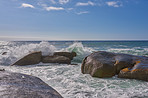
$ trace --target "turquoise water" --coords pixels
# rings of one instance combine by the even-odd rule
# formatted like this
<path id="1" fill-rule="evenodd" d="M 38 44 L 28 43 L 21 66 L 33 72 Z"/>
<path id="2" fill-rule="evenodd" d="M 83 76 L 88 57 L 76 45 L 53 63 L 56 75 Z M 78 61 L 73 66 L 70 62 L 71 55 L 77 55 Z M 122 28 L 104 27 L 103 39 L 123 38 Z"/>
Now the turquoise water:
<path id="1" fill-rule="evenodd" d="M 40 78 L 55 89 L 65 98 L 148 98 L 148 83 L 143 81 L 126 79 L 120 79 L 115 76 L 111 78 L 94 78 L 89 75 L 81 73 L 81 63 L 83 58 L 88 55 L 94 51 L 99 51 L 97 50 L 115 52 L 120 53 L 124 53 L 137 55 L 148 56 L 148 41 L 74 41 L 76 42 L 70 41 L 51 41 L 49 42 L 45 41 L 39 42 L 41 41 L 35 42 L 10 42 L 0 41 L 0 68 L 4 68 L 11 71 L 15 72 L 19 72 L 27 74 L 36 76 Z M 79 55 L 71 62 L 79 64 L 77 66 L 62 64 L 46 64 L 40 63 L 40 64 L 21 67 L 13 66 L 8 66 L 20 58 L 33 51 L 42 51 L 44 55 L 49 54 L 50 56 L 53 52 L 58 51 L 66 51 L 70 52 L 74 51 Z M 3 51 L 8 53 L 6 55 L 2 55 Z"/>

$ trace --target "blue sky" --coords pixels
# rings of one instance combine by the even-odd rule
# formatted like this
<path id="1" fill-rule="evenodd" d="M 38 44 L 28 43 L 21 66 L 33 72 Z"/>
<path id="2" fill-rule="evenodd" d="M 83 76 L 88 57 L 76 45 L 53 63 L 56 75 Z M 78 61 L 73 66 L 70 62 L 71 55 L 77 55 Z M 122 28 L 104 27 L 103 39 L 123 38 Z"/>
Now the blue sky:
<path id="1" fill-rule="evenodd" d="M 0 40 L 148 40 L 148 0 L 0 0 Z"/>

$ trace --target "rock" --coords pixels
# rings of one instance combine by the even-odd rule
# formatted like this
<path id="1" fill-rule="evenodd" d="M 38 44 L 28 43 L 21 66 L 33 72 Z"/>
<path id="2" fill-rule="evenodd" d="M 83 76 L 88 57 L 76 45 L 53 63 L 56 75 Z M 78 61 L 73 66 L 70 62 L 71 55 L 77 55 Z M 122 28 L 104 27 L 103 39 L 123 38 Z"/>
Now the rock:
<path id="1" fill-rule="evenodd" d="M 53 56 L 43 56 L 42 58 L 42 62 L 45 63 L 53 63 L 66 64 L 70 64 L 71 62 L 72 61 L 68 58 L 64 56 L 61 56 L 55 55 Z"/>
<path id="2" fill-rule="evenodd" d="M 136 64 L 132 67 L 125 68 L 121 70 L 118 76 L 119 78 L 123 78 L 136 79 L 147 81 L 148 81 L 148 59 L 146 60 L 142 60 L 136 61 Z"/>
<path id="3" fill-rule="evenodd" d="M 99 52 L 95 52 L 91 54 L 84 59 L 82 63 L 81 70 L 83 74 L 89 74 L 94 77 L 98 77 L 100 78 L 107 77 L 111 77 L 115 75 L 116 74 L 116 70 L 114 65 L 116 61 L 115 60 L 114 58 L 115 54 L 106 52 L 101 52 L 101 51 Z"/>
<path id="4" fill-rule="evenodd" d="M 13 64 L 11 65 L 17 65 L 22 66 L 27 65 L 31 65 L 40 63 L 42 55 L 41 52 L 34 52 L 29 54 L 17 61 Z"/>
<path id="5" fill-rule="evenodd" d="M 5 71 L 5 69 L 0 69 L 0 71 Z"/>
<path id="6" fill-rule="evenodd" d="M 62 96 L 55 90 L 47 84 L 45 83 L 40 79 L 34 76 L 27 75 L 23 74 L 10 72 L 6 71 L 2 72 L 0 70 L 0 85 L 1 89 L 0 90 L 0 94 L 1 98 L 62 98 Z"/>
<path id="7" fill-rule="evenodd" d="M 3 52 L 2 55 L 6 55 L 7 53 L 8 52 Z"/>
<path id="8" fill-rule="evenodd" d="M 114 53 L 102 51 L 97 51 L 99 52 L 95 52 L 86 57 L 85 58 L 82 63 L 81 70 L 83 74 L 89 74 L 94 77 L 97 77 L 101 78 L 106 77 L 111 77 L 117 74 L 119 74 L 119 76 L 117 77 L 124 78 L 128 78 L 144 80 L 148 81 L 148 57 L 141 56 L 137 56 L 125 54 L 119 53 Z"/>
<path id="9" fill-rule="evenodd" d="M 21 66 L 30 65 L 37 64 L 41 62 L 46 63 L 54 63 L 67 64 L 71 64 L 71 60 L 74 59 L 72 58 L 76 56 L 76 53 L 75 52 L 69 53 L 71 52 L 55 52 L 53 56 L 42 56 L 42 53 L 40 52 L 34 52 L 29 54 L 17 61 L 13 64 L 11 65 L 17 65 Z"/>
<path id="10" fill-rule="evenodd" d="M 77 54 L 74 52 L 69 53 L 71 52 L 55 52 L 54 55 L 63 56 L 64 56 L 70 59 L 70 60 L 74 59 L 72 58 L 75 57 Z"/>

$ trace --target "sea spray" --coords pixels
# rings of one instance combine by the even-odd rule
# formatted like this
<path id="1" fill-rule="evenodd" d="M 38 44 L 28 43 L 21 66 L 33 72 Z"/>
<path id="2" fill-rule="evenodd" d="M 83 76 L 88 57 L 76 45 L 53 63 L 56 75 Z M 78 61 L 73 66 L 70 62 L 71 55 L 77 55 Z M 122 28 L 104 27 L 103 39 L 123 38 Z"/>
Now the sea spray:
<path id="1" fill-rule="evenodd" d="M 73 44 L 68 47 L 64 49 L 59 50 L 61 51 L 72 52 L 76 52 L 77 56 L 74 58 L 73 62 L 76 62 L 81 63 L 84 57 L 92 53 L 92 51 L 94 51 L 92 48 L 84 47 L 82 43 L 80 42 L 74 42 Z"/>
<path id="2" fill-rule="evenodd" d="M 34 43 L 19 45 L 12 45 L 14 46 L 4 48 L 3 51 L 6 50 L 7 50 L 6 53 L 7 51 L 7 55 L 0 55 L 0 64 L 3 65 L 9 65 L 13 63 L 17 60 L 30 53 L 36 51 L 41 51 L 42 53 L 42 55 L 52 55 L 56 50 L 56 48 L 48 42 L 43 41 L 41 42 L 37 44 L 38 43 L 34 44 Z"/>
<path id="3" fill-rule="evenodd" d="M 43 56 L 50 55 L 50 56 L 54 54 L 53 53 L 56 51 L 56 47 L 52 45 L 48 42 L 47 41 L 43 41 L 39 43 L 36 47 L 36 49 L 35 47 L 33 51 L 41 51 Z"/>
<path id="4" fill-rule="evenodd" d="M 65 98 L 148 98 L 148 82 L 141 81 L 132 79 L 121 79 L 116 77 L 110 78 L 94 78 L 87 74 L 82 74 L 81 71 L 81 63 L 77 65 L 80 65 L 78 66 L 72 66 L 65 64 L 45 64 L 41 63 L 38 65 L 24 66 L 0 66 L 2 67 L 6 70 L 16 72 L 23 73 L 39 77 L 40 78 L 55 89 Z M 117 50 L 118 49 L 124 49 L 124 54 L 128 51 L 134 51 L 140 53 L 139 55 L 146 56 L 148 56 L 148 41 L 140 42 L 142 41 L 136 42 L 132 42 L 134 41 L 128 42 L 107 42 L 97 41 L 93 42 L 93 41 L 80 42 L 62 41 L 50 41 L 49 43 L 50 45 L 54 45 L 57 49 L 54 51 L 59 51 L 63 50 L 64 51 L 70 47 L 71 46 L 73 46 L 78 47 L 72 44 L 79 43 L 83 44 L 84 45 L 80 45 L 87 50 L 90 46 L 90 52 L 86 52 L 88 54 L 94 51 L 111 51 L 116 50 L 113 52 L 122 52 Z M 32 41 L 33 42 L 6 42 L 8 43 L 3 42 L 3 44 L 0 44 L 0 64 L 3 65 L 1 62 L 4 62 L 4 64 L 8 63 L 7 65 L 10 63 L 8 57 L 10 56 L 11 60 L 13 57 L 9 55 L 10 53 L 5 54 L 7 55 L 1 55 L 2 52 L 10 52 L 10 50 L 15 51 L 16 51 L 17 56 L 18 55 L 22 52 L 22 56 L 27 54 L 23 54 L 24 49 L 16 50 L 16 47 L 23 48 L 20 46 L 23 46 L 32 50 L 33 48 L 29 48 L 40 44 L 40 42 L 36 42 Z M 8 59 L 4 61 L 3 61 L 2 57 Z M 16 55 L 15 54 L 14 59 L 16 59 Z M 136 48 L 136 47 L 140 47 L 141 48 Z M 128 50 L 128 49 L 132 49 L 133 50 Z M 85 52 L 82 52 L 82 54 L 85 53 Z M 93 49 L 95 50 L 91 50 L 91 48 Z M 75 49 L 71 49 L 71 51 L 73 50 Z M 130 52 L 131 54 L 134 52 Z M 120 46 L 123 45 L 125 46 Z"/>

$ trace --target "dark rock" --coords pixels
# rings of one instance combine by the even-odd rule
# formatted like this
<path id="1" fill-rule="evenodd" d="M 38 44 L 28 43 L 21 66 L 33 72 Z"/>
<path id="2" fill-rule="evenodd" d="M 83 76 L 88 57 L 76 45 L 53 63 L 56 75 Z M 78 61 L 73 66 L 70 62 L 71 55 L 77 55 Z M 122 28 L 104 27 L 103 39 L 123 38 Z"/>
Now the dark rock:
<path id="1" fill-rule="evenodd" d="M 69 64 L 72 65 L 79 65 L 77 64 Z"/>
<path id="2" fill-rule="evenodd" d="M 0 69 L 0 71 L 5 71 L 5 69 Z"/>
<path id="3" fill-rule="evenodd" d="M 13 64 L 11 65 L 20 65 L 18 66 L 30 65 L 37 64 L 41 62 L 41 58 L 42 56 L 41 52 L 34 52 L 29 54 L 17 61 Z"/>
<path id="4" fill-rule="evenodd" d="M 81 68 L 82 73 L 85 74 L 89 74 L 94 77 L 100 77 L 98 78 L 107 77 L 111 77 L 115 75 L 116 74 L 116 70 L 114 65 L 116 61 L 115 60 L 114 55 L 115 57 L 115 54 L 106 52 L 101 52 L 102 51 L 98 52 L 95 52 L 86 57 L 83 61 Z"/>
<path id="5" fill-rule="evenodd" d="M 68 58 L 64 56 L 61 56 L 55 55 L 53 56 L 43 56 L 42 58 L 42 62 L 45 63 L 53 63 L 66 64 L 70 64 L 71 62 L 72 61 Z"/>
<path id="6" fill-rule="evenodd" d="M 64 56 L 70 59 L 70 60 L 74 59 L 72 58 L 76 56 L 76 53 L 74 52 L 69 53 L 71 52 L 55 52 L 54 55 L 63 56 Z"/>
<path id="7" fill-rule="evenodd" d="M 2 55 L 6 55 L 7 53 L 8 52 L 3 52 Z"/>
<path id="8" fill-rule="evenodd" d="M 1 86 L 0 93 L 0 97 L 3 98 L 62 98 L 62 96 L 55 90 L 47 84 L 45 83 L 40 79 L 34 76 L 27 75 L 18 73 L 14 73 L 6 71 L 2 72 L 0 70 L 0 88 Z"/>
<path id="9" fill-rule="evenodd" d="M 41 62 L 46 63 L 54 63 L 67 64 L 71 64 L 71 60 L 74 59 L 72 58 L 76 56 L 76 53 L 75 52 L 69 53 L 71 52 L 55 52 L 53 56 L 42 56 L 41 52 L 35 52 L 31 53 L 20 59 L 13 64 L 11 65 L 17 65 L 21 66 L 30 65 L 37 64 Z"/>
<path id="10" fill-rule="evenodd" d="M 124 78 L 128 78 L 144 80 L 148 81 L 148 57 L 140 56 L 129 55 L 127 54 L 115 53 L 100 51 L 99 52 L 95 52 L 91 54 L 84 59 L 82 63 L 81 69 L 82 73 L 87 74 L 89 74 L 94 77 L 101 77 L 99 78 L 106 77 L 111 77 L 117 74 L 119 74 L 119 76 L 117 77 Z"/>

